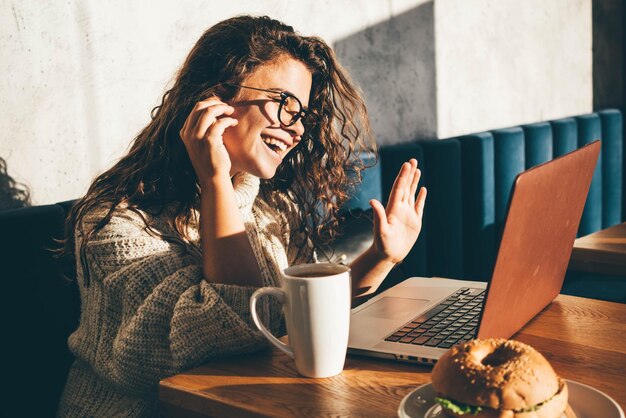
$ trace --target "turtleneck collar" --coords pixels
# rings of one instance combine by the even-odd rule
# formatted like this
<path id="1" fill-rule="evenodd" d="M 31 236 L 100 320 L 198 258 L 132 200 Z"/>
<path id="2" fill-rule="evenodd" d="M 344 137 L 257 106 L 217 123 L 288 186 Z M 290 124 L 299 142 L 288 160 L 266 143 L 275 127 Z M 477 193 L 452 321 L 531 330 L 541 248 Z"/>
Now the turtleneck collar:
<path id="1" fill-rule="evenodd" d="M 251 208 L 259 192 L 260 184 L 260 179 L 246 172 L 242 172 L 235 174 L 232 179 L 237 204 L 240 209 Z"/>

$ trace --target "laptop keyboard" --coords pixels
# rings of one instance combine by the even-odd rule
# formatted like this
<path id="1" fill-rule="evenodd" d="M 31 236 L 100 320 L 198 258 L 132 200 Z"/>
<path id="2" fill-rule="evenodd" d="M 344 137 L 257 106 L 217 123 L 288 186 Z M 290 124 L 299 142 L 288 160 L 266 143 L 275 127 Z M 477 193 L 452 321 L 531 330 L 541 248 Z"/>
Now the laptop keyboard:
<path id="1" fill-rule="evenodd" d="M 485 289 L 463 288 L 447 298 L 440 304 L 401 327 L 385 339 L 386 341 L 443 348 L 449 348 L 458 343 L 468 341 L 475 337 L 480 313 L 484 301 Z"/>

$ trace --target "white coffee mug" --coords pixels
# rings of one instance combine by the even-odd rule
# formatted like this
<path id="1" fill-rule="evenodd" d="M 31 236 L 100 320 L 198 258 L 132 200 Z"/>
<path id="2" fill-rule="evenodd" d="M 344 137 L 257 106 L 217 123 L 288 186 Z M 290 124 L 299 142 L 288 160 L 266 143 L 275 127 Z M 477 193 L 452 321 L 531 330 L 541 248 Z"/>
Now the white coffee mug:
<path id="1" fill-rule="evenodd" d="M 296 368 L 301 375 L 309 377 L 320 378 L 337 375 L 343 370 L 348 345 L 351 299 L 350 268 L 344 265 L 329 263 L 316 263 L 293 266 L 284 270 L 282 276 L 283 283 L 282 288 L 266 287 L 259 289 L 251 295 L 250 306 L 253 321 L 266 338 L 277 347 L 295 360 Z M 260 321 L 256 309 L 257 300 L 263 295 L 272 295 L 284 304 L 284 310 L 289 341 L 289 345 L 285 344 L 272 335 Z"/>

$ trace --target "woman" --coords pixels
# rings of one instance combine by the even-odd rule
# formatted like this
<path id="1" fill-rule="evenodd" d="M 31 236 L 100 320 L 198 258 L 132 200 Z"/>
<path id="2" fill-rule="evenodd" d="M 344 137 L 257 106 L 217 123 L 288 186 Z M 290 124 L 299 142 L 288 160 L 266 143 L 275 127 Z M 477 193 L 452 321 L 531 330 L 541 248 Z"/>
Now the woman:
<path id="1" fill-rule="evenodd" d="M 279 272 L 287 266 L 316 260 L 315 250 L 331 240 L 338 224 L 338 211 L 361 168 L 358 151 L 364 147 L 368 129 L 364 103 L 328 46 L 318 38 L 300 36 L 290 27 L 266 17 L 241 16 L 218 23 L 203 34 L 179 71 L 174 86 L 164 96 L 147 127 L 137 136 L 129 153 L 96 180 L 73 209 L 69 219 L 66 252 L 76 255 L 82 306 L 80 325 L 68 341 L 76 360 L 69 375 L 59 409 L 59 416 L 155 416 L 158 380 L 214 358 L 253 351 L 265 346 L 265 341 L 251 321 L 248 298 L 259 286 L 279 286 Z M 375 290 L 393 266 L 404 258 L 418 237 L 426 192 L 422 188 L 416 202 L 415 195 L 420 175 L 414 159 L 402 166 L 386 209 L 373 199 L 375 240 L 372 246 L 351 264 L 355 298 Z M 285 333 L 280 304 L 267 299 L 259 309 L 265 324 L 275 333 Z"/>

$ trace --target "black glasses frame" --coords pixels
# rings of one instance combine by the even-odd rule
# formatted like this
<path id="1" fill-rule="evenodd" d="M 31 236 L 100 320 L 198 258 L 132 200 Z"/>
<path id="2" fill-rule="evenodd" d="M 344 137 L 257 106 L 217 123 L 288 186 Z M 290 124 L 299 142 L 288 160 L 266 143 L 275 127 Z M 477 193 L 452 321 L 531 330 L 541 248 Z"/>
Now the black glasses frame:
<path id="1" fill-rule="evenodd" d="M 309 121 L 314 115 L 313 113 L 308 110 L 303 109 L 301 101 L 294 95 L 288 92 L 268 89 L 264 89 L 253 87 L 230 83 L 223 83 L 234 87 L 243 88 L 259 91 L 272 93 L 281 95 L 278 110 L 278 119 L 282 125 L 288 127 L 294 125 L 298 120 L 302 120 L 304 123 Z M 287 123 L 281 118 L 282 110 L 286 102 L 290 98 L 295 99 L 299 107 L 299 111 L 293 114 L 288 111 L 286 112 L 291 115 L 291 121 Z"/>

